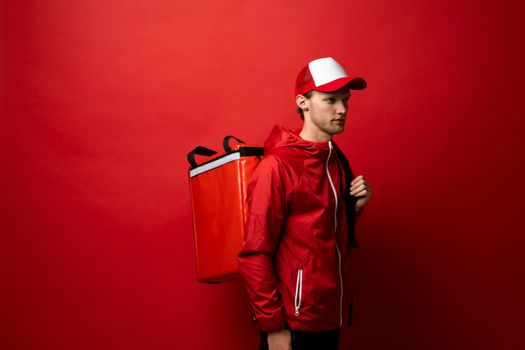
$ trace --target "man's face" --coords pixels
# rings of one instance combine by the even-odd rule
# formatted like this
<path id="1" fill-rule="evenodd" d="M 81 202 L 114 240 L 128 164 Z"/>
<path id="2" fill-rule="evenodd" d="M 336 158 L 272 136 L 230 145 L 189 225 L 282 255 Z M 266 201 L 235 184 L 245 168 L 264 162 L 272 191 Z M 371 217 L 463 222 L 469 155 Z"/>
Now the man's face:
<path id="1" fill-rule="evenodd" d="M 309 113 L 308 112 L 308 117 L 305 113 L 305 122 L 309 123 L 315 128 L 324 133 L 331 135 L 338 134 L 344 131 L 345 124 L 348 108 L 348 101 L 350 97 L 350 93 L 348 89 L 342 89 L 337 91 L 328 93 L 326 92 L 313 91 L 311 96 L 306 101 Z"/>

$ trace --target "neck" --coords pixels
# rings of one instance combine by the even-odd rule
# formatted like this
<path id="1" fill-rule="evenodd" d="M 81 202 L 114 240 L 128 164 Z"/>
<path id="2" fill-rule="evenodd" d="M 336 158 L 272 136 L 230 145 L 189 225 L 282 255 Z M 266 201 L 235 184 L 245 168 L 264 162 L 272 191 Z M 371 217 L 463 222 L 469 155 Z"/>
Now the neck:
<path id="1" fill-rule="evenodd" d="M 303 127 L 299 135 L 302 139 L 309 141 L 318 142 L 323 142 L 331 140 L 331 135 L 324 132 L 315 127 L 312 126 L 305 121 L 303 125 Z"/>

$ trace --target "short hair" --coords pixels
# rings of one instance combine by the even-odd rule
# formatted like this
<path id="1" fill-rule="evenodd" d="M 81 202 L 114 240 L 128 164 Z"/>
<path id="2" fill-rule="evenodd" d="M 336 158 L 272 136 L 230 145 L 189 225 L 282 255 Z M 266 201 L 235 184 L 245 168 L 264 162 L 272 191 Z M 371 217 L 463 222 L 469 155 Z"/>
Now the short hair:
<path id="1" fill-rule="evenodd" d="M 299 107 L 298 106 L 296 110 L 298 114 L 299 113 L 301 120 L 305 121 L 304 120 L 304 114 L 303 110 Z M 313 92 L 313 90 L 312 90 L 302 95 L 306 98 L 309 99 L 311 96 Z"/>

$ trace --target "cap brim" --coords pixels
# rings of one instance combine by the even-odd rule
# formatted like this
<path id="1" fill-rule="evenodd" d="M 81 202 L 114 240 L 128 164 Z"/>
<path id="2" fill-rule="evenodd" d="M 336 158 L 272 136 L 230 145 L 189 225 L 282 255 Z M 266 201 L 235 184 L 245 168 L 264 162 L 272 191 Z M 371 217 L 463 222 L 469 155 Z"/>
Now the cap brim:
<path id="1" fill-rule="evenodd" d="M 358 77 L 354 78 L 344 77 L 345 78 L 340 78 L 333 81 L 329 83 L 314 88 L 314 90 L 324 92 L 332 92 L 347 87 L 353 90 L 361 90 L 366 89 L 367 85 L 366 81 L 362 78 Z"/>

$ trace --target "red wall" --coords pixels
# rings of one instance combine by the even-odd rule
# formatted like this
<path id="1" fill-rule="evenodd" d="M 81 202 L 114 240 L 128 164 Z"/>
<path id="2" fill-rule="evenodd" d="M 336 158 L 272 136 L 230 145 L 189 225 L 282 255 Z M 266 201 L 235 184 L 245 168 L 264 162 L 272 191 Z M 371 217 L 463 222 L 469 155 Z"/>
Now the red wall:
<path id="1" fill-rule="evenodd" d="M 293 83 L 296 73 L 310 59 L 332 55 L 354 73 L 367 77 L 369 88 L 352 96 L 347 132 L 335 138 L 350 157 L 354 169 L 370 180 L 375 193 L 358 228 L 362 250 L 354 255 L 356 304 L 353 329 L 344 329 L 342 349 L 517 349 L 523 322 L 524 171 L 523 162 L 523 85 L 524 77 L 523 18 L 517 1 L 477 2 L 475 7 L 452 1 L 199 1 L 2 1 L 0 6 L 1 128 L 0 349 L 256 349 L 258 335 L 240 281 L 216 285 L 196 283 L 187 173 L 186 152 L 198 144 L 219 148 L 222 135 L 231 134 L 261 145 L 274 123 L 297 129 L 301 124 L 293 109 Z"/>

